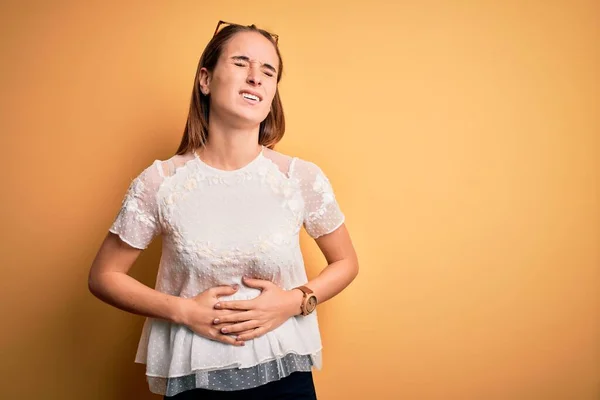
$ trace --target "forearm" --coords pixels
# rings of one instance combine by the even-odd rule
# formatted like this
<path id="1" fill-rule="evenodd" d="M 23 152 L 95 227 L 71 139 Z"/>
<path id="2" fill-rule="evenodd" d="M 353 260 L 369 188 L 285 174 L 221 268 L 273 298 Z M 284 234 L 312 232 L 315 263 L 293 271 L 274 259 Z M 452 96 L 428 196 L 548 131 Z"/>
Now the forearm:
<path id="1" fill-rule="evenodd" d="M 183 323 L 183 302 L 185 299 L 159 292 L 143 284 L 125 273 L 117 272 L 106 272 L 98 274 L 89 280 L 89 289 L 94 295 L 103 301 L 122 310 L 143 316 L 161 319 L 178 324 Z"/>
<path id="2" fill-rule="evenodd" d="M 321 304 L 337 295 L 344 289 L 354 280 L 358 273 L 358 262 L 356 258 L 350 258 L 337 261 L 330 264 L 316 277 L 308 282 L 305 286 L 309 287 L 314 293 L 317 298 L 319 304 Z"/>

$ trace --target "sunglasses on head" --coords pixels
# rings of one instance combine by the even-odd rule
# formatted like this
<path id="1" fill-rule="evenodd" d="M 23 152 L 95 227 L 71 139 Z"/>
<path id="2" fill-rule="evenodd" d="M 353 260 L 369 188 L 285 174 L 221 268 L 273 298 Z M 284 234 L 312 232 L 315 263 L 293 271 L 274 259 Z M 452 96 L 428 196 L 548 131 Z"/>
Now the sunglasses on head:
<path id="1" fill-rule="evenodd" d="M 224 27 L 229 25 L 234 26 L 244 26 L 239 24 L 227 22 L 222 20 L 220 20 L 217 25 L 217 26 L 213 35 L 213 37 L 216 36 L 219 31 Z M 278 35 L 268 32 L 270 36 L 274 39 L 276 46 L 278 43 Z M 247 25 L 247 27 L 251 27 L 256 28 L 256 26 L 252 24 L 253 25 Z"/>

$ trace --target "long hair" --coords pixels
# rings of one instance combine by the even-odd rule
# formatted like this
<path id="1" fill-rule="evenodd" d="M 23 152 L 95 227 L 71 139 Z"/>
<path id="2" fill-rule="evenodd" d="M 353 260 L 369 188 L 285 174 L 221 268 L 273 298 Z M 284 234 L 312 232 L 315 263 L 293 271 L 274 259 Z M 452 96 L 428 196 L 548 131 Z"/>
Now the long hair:
<path id="1" fill-rule="evenodd" d="M 225 27 L 212 38 L 204 50 L 199 61 L 195 77 L 188 116 L 182 139 L 176 154 L 181 155 L 204 146 L 208 140 L 208 126 L 210 106 L 210 98 L 202 93 L 200 83 L 200 70 L 205 67 L 210 73 L 214 70 L 224 47 L 231 38 L 237 33 L 250 31 L 259 33 L 271 41 L 275 48 L 279 61 L 279 67 L 277 77 L 277 84 L 281 79 L 283 68 L 282 58 L 276 42 L 269 32 L 258 28 L 254 25 L 246 26 L 233 24 Z M 258 143 L 272 149 L 283 137 L 285 130 L 285 118 L 279 92 L 277 88 L 269 113 L 265 119 L 260 125 Z"/>

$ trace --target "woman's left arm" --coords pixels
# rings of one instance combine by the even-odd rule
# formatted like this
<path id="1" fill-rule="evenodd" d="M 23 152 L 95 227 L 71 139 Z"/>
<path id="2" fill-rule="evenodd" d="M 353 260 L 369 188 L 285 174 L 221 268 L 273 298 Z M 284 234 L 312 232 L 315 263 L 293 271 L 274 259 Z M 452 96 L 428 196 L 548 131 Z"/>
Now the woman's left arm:
<path id="1" fill-rule="evenodd" d="M 213 322 L 217 325 L 239 322 L 232 325 L 223 326 L 222 333 L 235 334 L 242 332 L 237 338 L 245 341 L 253 339 L 275 329 L 288 319 L 300 314 L 300 307 L 304 294 L 299 290 L 284 290 L 270 281 L 244 278 L 244 284 L 261 290 L 263 292 L 256 298 L 251 300 L 229 301 L 218 302 L 215 307 L 221 309 L 237 310 L 241 312 L 224 316 Z M 346 226 L 342 224 L 339 228 L 328 234 L 318 237 L 315 241 L 325 257 L 328 264 L 318 276 L 303 285 L 315 292 L 319 305 L 335 296 L 348 286 L 356 277 L 359 270 L 358 259 Z"/>
<path id="2" fill-rule="evenodd" d="M 312 290 L 317 298 L 319 305 L 335 296 L 348 286 L 356 277 L 359 271 L 358 259 L 349 234 L 345 224 L 342 224 L 339 228 L 329 234 L 314 239 L 325 257 L 328 264 L 321 272 L 318 276 L 308 282 L 305 286 Z"/>

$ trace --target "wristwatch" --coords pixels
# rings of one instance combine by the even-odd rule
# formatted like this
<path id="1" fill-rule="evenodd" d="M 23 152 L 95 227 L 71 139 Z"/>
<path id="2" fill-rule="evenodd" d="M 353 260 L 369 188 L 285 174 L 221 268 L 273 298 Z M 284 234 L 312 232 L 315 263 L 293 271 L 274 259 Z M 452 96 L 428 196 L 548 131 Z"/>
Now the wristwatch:
<path id="1" fill-rule="evenodd" d="M 293 289 L 300 289 L 303 293 L 303 299 L 301 305 L 301 313 L 304 317 L 310 314 L 315 310 L 318 302 L 317 299 L 312 290 L 305 286 L 298 286 Z"/>

